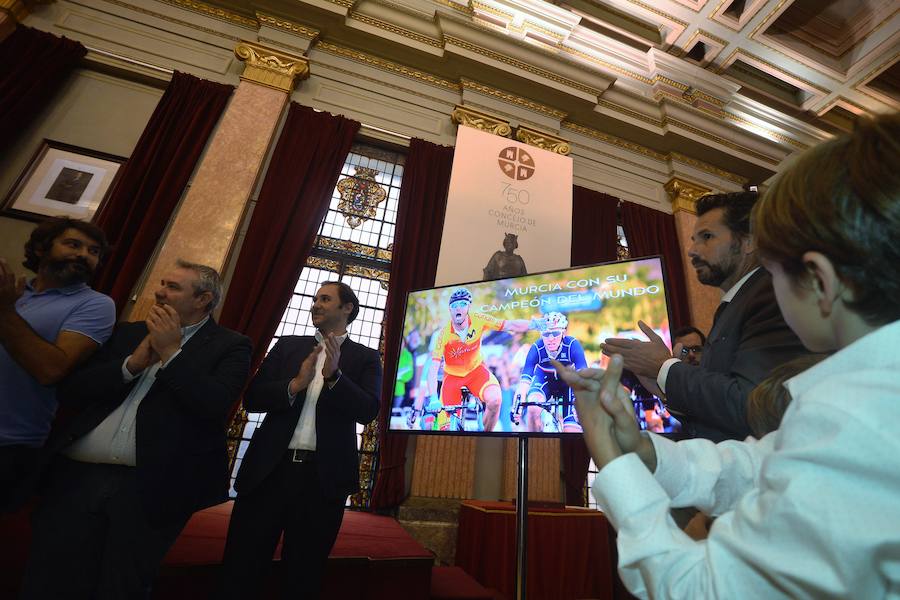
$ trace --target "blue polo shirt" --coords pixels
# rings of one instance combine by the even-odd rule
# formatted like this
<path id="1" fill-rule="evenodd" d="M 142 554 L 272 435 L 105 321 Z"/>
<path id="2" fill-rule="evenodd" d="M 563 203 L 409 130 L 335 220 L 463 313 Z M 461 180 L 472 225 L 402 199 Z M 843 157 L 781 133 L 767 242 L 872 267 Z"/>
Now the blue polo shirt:
<path id="1" fill-rule="evenodd" d="M 110 337 L 116 318 L 115 305 L 111 298 L 93 290 L 84 283 L 36 292 L 30 282 L 16 304 L 16 311 L 39 336 L 51 343 L 55 342 L 61 331 L 72 331 L 89 337 L 101 345 Z M 4 346 L 0 343 L 0 446 L 17 444 L 35 447 L 41 446 L 47 438 L 57 407 L 55 386 L 42 386 L 11 357 Z"/>

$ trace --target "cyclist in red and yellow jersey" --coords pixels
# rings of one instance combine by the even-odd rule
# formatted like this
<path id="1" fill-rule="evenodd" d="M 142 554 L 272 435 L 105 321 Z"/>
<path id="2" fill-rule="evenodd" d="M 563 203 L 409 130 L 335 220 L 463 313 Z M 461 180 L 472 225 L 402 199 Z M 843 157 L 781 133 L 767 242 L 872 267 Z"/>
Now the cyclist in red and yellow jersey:
<path id="1" fill-rule="evenodd" d="M 528 330 L 541 328 L 542 319 L 503 320 L 484 313 L 469 312 L 472 296 L 467 288 L 457 288 L 451 295 L 449 300 L 450 322 L 441 330 L 432 355 L 432 360 L 428 375 L 428 390 L 433 397 L 437 394 L 437 376 L 442 360 L 444 365 L 444 378 L 439 400 L 443 406 L 458 404 L 461 400 L 461 388 L 465 386 L 485 403 L 484 424 L 485 431 L 492 431 L 496 424 L 502 399 L 501 388 L 496 378 L 483 363 L 481 344 L 483 335 L 489 331 L 524 332 Z M 438 428 L 444 430 L 449 427 L 449 416 L 443 412 L 438 415 Z M 412 421 L 422 408 L 422 398 L 414 408 Z"/>

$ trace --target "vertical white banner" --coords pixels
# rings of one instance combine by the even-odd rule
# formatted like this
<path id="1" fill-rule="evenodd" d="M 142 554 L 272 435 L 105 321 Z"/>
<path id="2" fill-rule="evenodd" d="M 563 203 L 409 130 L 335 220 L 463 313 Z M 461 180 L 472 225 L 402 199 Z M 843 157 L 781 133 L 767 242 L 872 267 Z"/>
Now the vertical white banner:
<path id="1" fill-rule="evenodd" d="M 458 131 L 435 285 L 443 285 L 512 276 L 564 268 L 570 265 L 572 204 L 572 159 L 564 156 L 465 126 L 460 126 Z"/>

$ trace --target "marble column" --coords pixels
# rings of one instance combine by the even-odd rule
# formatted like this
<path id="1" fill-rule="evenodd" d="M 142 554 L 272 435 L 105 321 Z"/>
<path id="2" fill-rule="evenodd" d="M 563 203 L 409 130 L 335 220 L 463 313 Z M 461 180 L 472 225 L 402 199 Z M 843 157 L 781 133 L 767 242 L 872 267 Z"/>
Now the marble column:
<path id="1" fill-rule="evenodd" d="M 683 259 L 691 319 L 691 324 L 705 333 L 709 331 L 715 311 L 720 301 L 721 293 L 717 288 L 704 285 L 698 281 L 687 254 L 691 241 L 691 237 L 696 220 L 696 201 L 712 190 L 701 185 L 673 176 L 664 186 L 672 202 L 675 222 Z"/>
<path id="2" fill-rule="evenodd" d="M 137 300 L 129 315 L 131 321 L 143 320 L 154 301 L 153 293 L 163 275 L 179 258 L 213 267 L 222 272 L 231 251 L 251 195 L 280 119 L 295 83 L 309 75 L 308 59 L 246 41 L 236 45 L 235 54 L 245 64 L 241 80 L 209 142 L 189 188 L 172 220 L 168 231 L 148 271 L 148 275 L 137 295 Z"/>

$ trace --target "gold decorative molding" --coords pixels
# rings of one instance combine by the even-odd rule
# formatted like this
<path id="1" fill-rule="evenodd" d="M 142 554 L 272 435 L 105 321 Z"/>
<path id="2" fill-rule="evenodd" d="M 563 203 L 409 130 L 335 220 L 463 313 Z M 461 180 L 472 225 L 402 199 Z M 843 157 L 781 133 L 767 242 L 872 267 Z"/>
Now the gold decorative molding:
<path id="1" fill-rule="evenodd" d="M 409 39 L 437 48 L 442 48 L 442 43 L 438 40 L 413 31 L 353 10 L 348 16 L 352 19 Z"/>
<path id="2" fill-rule="evenodd" d="M 711 189 L 700 185 L 677 177 L 673 177 L 663 186 L 669 196 L 673 207 L 673 212 L 684 211 L 692 214 L 696 214 L 696 203 L 699 198 L 709 193 Z"/>
<path id="3" fill-rule="evenodd" d="M 571 152 L 571 146 L 567 140 L 523 126 L 519 126 L 516 131 L 516 139 L 524 143 L 552 152 L 566 156 Z"/>
<path id="4" fill-rule="evenodd" d="M 256 16 L 259 23 L 283 30 L 308 40 L 314 40 L 318 38 L 320 34 L 319 30 L 285 19 L 280 18 L 257 11 Z"/>
<path id="5" fill-rule="evenodd" d="M 205 27 L 192 22 L 174 18 L 168 15 L 153 11 L 119 0 L 105 0 L 109 3 L 126 9 L 157 18 L 161 20 L 191 29 L 209 34 L 236 42 L 240 42 L 241 38 L 224 32 L 219 28 L 215 28 Z M 167 3 L 178 6 L 182 6 L 173 0 Z M 209 15 L 216 18 L 227 19 L 216 15 Z M 244 27 L 245 23 L 234 23 Z M 161 0 L 165 2 L 169 0 Z"/>
<path id="6" fill-rule="evenodd" d="M 0 0 L 0 12 L 8 14 L 14 22 L 22 22 L 25 17 L 29 14 L 29 7 L 21 0 Z"/>
<path id="7" fill-rule="evenodd" d="M 457 105 L 451 114 L 451 117 L 454 123 L 471 127 L 503 137 L 511 137 L 512 129 L 508 122 L 498 117 L 481 112 L 468 107 Z"/>
<path id="8" fill-rule="evenodd" d="M 672 152 L 666 157 L 670 160 L 682 163 L 697 169 L 714 175 L 742 186 L 746 185 L 749 181 L 749 179 L 716 167 L 707 163 L 676 152 Z"/>
<path id="9" fill-rule="evenodd" d="M 315 47 L 316 49 L 361 63 L 395 74 L 438 87 L 456 92 L 460 92 L 460 85 L 454 82 L 426 72 L 421 71 L 343 46 L 320 40 Z"/>
<path id="10" fill-rule="evenodd" d="M 236 57 L 245 63 L 245 69 L 239 78 L 289 93 L 293 90 L 296 81 L 304 79 L 309 76 L 309 64 L 306 58 L 290 54 L 248 41 L 241 41 L 234 50 Z"/>
<path id="11" fill-rule="evenodd" d="M 561 121 L 566 118 L 567 113 L 543 104 L 501 91 L 468 79 L 462 78 L 460 81 L 462 88 L 470 90 L 493 97 L 508 103 L 513 104 Z"/>
<path id="12" fill-rule="evenodd" d="M 167 3 L 195 12 L 218 19 L 226 21 L 236 25 L 253 29 L 259 29 L 259 24 L 256 20 L 225 9 L 214 6 L 195 0 L 161 0 Z"/>
<path id="13" fill-rule="evenodd" d="M 595 129 L 571 122 L 562 122 L 562 128 L 570 130 L 580 134 L 642 155 L 655 160 L 662 161 L 666 161 L 666 155 L 636 143 L 625 140 Z"/>

